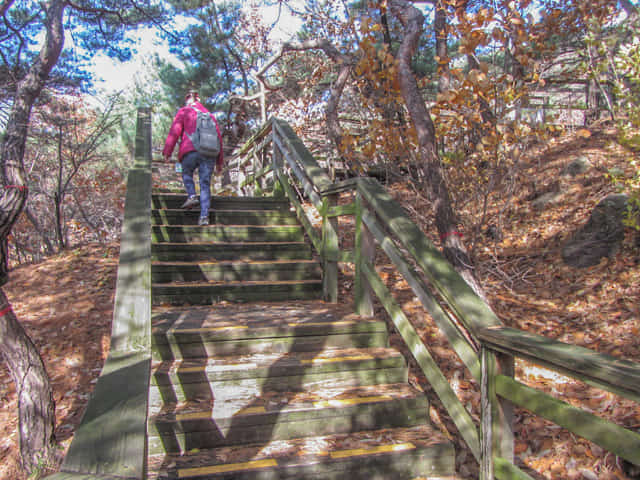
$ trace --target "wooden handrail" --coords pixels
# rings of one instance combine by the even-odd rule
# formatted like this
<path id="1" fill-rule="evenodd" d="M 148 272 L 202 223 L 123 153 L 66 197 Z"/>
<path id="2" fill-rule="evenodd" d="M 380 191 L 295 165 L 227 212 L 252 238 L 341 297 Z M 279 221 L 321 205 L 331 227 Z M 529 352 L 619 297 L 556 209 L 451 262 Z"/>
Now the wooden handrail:
<path id="1" fill-rule="evenodd" d="M 140 109 L 138 114 L 135 163 L 128 175 L 124 217 L 122 230 L 110 350 L 109 354 L 61 468 L 61 472 L 48 477 L 48 480 L 69 480 L 91 478 L 115 478 L 133 480 L 145 479 L 148 392 L 151 362 L 151 119 L 150 109 Z"/>
<path id="2" fill-rule="evenodd" d="M 412 222 L 404 210 L 375 179 L 363 178 L 358 183 L 358 190 L 387 229 L 412 256 L 437 293 L 443 297 L 448 305 L 472 335 L 476 336 L 477 331 L 482 328 L 501 325 L 500 321 L 484 301 L 482 301 L 414 222 Z"/>
<path id="3" fill-rule="evenodd" d="M 640 403 L 640 364 L 620 359 L 585 348 L 568 344 L 536 334 L 504 326 L 478 330 L 479 339 L 490 349 L 532 361 L 536 363 L 592 384 L 597 387 L 620 395 Z"/>

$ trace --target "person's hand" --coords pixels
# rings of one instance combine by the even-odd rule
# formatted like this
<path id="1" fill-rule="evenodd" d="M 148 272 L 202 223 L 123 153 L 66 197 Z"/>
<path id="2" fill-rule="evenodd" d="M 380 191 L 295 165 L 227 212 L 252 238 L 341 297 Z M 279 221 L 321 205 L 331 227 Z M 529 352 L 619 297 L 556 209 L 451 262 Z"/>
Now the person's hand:
<path id="1" fill-rule="evenodd" d="M 169 155 L 164 155 L 164 160 L 166 163 L 170 163 L 171 161 L 171 156 Z"/>

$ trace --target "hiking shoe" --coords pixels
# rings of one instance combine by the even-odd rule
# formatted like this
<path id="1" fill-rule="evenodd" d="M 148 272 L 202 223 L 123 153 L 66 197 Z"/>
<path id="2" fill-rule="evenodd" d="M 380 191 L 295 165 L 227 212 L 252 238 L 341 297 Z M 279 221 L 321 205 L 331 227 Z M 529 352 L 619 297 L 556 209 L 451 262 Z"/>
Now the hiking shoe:
<path id="1" fill-rule="evenodd" d="M 198 223 L 199 226 L 204 226 L 209 225 L 209 219 L 206 217 L 200 217 Z"/>
<path id="2" fill-rule="evenodd" d="M 194 207 L 195 206 L 199 205 L 199 197 L 195 196 L 191 196 L 185 201 L 181 207 L 183 209 L 189 209 Z"/>

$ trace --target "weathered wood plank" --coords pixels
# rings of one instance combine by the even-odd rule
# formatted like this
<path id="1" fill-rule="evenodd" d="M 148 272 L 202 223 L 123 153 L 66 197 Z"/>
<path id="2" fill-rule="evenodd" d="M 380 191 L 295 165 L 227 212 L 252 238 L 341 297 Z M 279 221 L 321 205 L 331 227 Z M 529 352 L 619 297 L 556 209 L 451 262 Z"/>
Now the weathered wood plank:
<path id="1" fill-rule="evenodd" d="M 395 202 L 382 186 L 374 179 L 364 178 L 358 180 L 358 191 L 362 193 L 363 197 L 372 207 L 385 225 L 399 240 L 403 248 L 410 252 L 436 291 L 442 296 L 461 322 L 474 334 L 479 328 L 502 324 L 497 317 L 483 300 L 479 298 L 471 288 L 416 225 L 411 220 L 399 204 Z"/>
<path id="2" fill-rule="evenodd" d="M 262 138 L 271 133 L 272 127 L 272 119 L 269 119 L 261 128 L 261 129 L 248 139 L 246 143 L 241 147 L 237 153 L 237 157 L 239 158 L 247 154 Z"/>
<path id="3" fill-rule="evenodd" d="M 336 182 L 326 188 L 321 190 L 320 193 L 322 195 L 329 195 L 344 192 L 342 191 L 356 190 L 358 178 L 350 178 L 339 182 Z"/>
<path id="4" fill-rule="evenodd" d="M 579 378 L 596 382 L 600 387 L 627 397 L 640 403 L 640 364 L 617 358 L 581 347 L 568 344 L 542 336 L 512 328 L 502 326 L 478 330 L 479 338 L 493 349 L 524 358 L 561 370 Z"/>
<path id="5" fill-rule="evenodd" d="M 455 394 L 450 385 L 431 356 L 415 329 L 395 301 L 375 270 L 366 261 L 362 266 L 372 288 L 383 305 L 406 344 L 444 406 L 447 410 L 462 436 L 477 460 L 480 460 L 480 440 L 477 428 L 470 415 Z"/>
<path id="6" fill-rule="evenodd" d="M 512 377 L 514 372 L 514 365 L 513 358 L 493 351 L 487 348 L 483 347 L 481 351 L 482 365 L 481 396 L 481 442 L 482 456 L 480 464 L 480 480 L 493 480 L 495 472 L 494 458 L 499 457 L 513 463 L 514 456 L 513 405 L 508 401 L 498 396 L 496 390 L 496 376 L 501 373 L 506 374 Z"/>
<path id="7" fill-rule="evenodd" d="M 338 303 L 338 269 L 337 260 L 339 249 L 338 224 L 338 219 L 334 217 L 329 217 L 323 214 L 322 241 L 323 247 L 322 251 L 323 263 L 323 298 L 330 303 Z M 328 211 L 337 202 L 337 198 L 334 194 L 333 196 L 326 196 L 322 199 L 324 212 Z"/>
<path id="8" fill-rule="evenodd" d="M 151 114 L 151 110 L 147 108 L 139 108 L 137 115 L 136 136 L 135 140 L 134 163 L 133 169 L 141 168 L 150 170 L 152 161 L 152 153 Z"/>
<path id="9" fill-rule="evenodd" d="M 325 171 L 319 165 L 300 139 L 295 133 L 289 124 L 279 119 L 273 119 L 272 123 L 288 148 L 302 166 L 306 174 L 311 180 L 318 190 L 324 190 L 330 187 L 333 183 Z"/>
<path id="10" fill-rule="evenodd" d="M 278 148 L 279 148 L 295 176 L 300 182 L 302 185 L 304 192 L 318 210 L 322 209 L 322 199 L 315 189 L 316 188 L 313 183 L 305 173 L 298 163 L 295 160 L 285 147 L 283 143 L 278 136 L 274 136 L 274 142 Z"/>
<path id="11" fill-rule="evenodd" d="M 150 355 L 145 352 L 137 354 L 110 355 L 99 378 L 91 399 L 84 414 L 81 425 L 77 428 L 71 445 L 62 466 L 62 471 L 111 475 L 129 478 L 143 478 L 145 454 L 148 389 L 151 362 Z"/>
<path id="12" fill-rule="evenodd" d="M 553 422 L 635 464 L 640 466 L 640 435 L 590 413 L 577 408 L 504 375 L 497 375 L 496 380 L 496 391 L 499 395 L 524 408 L 544 418 Z"/>
<path id="13" fill-rule="evenodd" d="M 345 215 L 355 215 L 356 207 L 354 203 L 346 205 L 339 205 L 331 207 L 327 212 L 327 216 L 332 217 L 337 217 Z"/>
<path id="14" fill-rule="evenodd" d="M 458 355 L 462 360 L 476 380 L 480 381 L 481 375 L 479 358 L 474 348 L 456 326 L 452 322 L 447 314 L 430 292 L 428 288 L 404 258 L 400 251 L 389 237 L 385 233 L 373 215 L 368 212 L 363 212 L 363 220 L 389 258 L 400 272 L 438 327 L 445 335 Z"/>
<path id="15" fill-rule="evenodd" d="M 293 190 L 289 184 L 288 179 L 284 173 L 279 169 L 276 170 L 280 185 L 289 199 L 295 210 L 298 218 L 312 242 L 317 252 L 322 252 L 322 236 L 318 233 L 309 220 L 304 209 L 298 200 Z"/>
<path id="16" fill-rule="evenodd" d="M 46 477 L 47 480 L 129 480 L 124 477 L 118 477 L 110 475 L 83 474 L 60 472 Z"/>
<path id="17" fill-rule="evenodd" d="M 374 239 L 367 227 L 363 222 L 363 210 L 364 208 L 360 194 L 356 194 L 355 245 L 354 251 L 355 255 L 354 299 L 356 312 L 365 317 L 374 316 L 373 291 L 363 271 L 363 264 L 367 262 L 375 266 L 375 244 Z"/>
<path id="18" fill-rule="evenodd" d="M 494 460 L 494 471 L 495 477 L 499 480 L 534 480 L 533 478 L 520 469 L 515 465 L 511 462 L 505 459 L 497 456 Z"/>
<path id="19" fill-rule="evenodd" d="M 241 181 L 240 187 L 242 188 L 250 184 L 264 176 L 272 171 L 273 167 L 272 165 L 268 165 L 258 170 L 258 171 L 253 174 L 248 175 L 242 183 Z"/>

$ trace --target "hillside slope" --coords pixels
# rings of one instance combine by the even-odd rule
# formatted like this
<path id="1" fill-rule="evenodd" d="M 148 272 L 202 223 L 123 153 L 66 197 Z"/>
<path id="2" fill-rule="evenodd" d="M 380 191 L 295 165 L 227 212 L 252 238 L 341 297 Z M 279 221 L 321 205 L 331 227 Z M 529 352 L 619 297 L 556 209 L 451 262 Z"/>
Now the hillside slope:
<path id="1" fill-rule="evenodd" d="M 50 258 L 38 264 L 21 266 L 13 271 L 5 291 L 19 319 L 40 351 L 51 379 L 56 405 L 56 436 L 65 450 L 69 446 L 74 430 L 81 420 L 86 404 L 109 350 L 118 250 L 118 245 L 85 245 Z M 3 361 L 0 365 L 0 479 L 22 480 L 26 478 L 19 468 L 17 418 L 15 387 Z"/>
<path id="2" fill-rule="evenodd" d="M 628 161 L 632 153 L 619 146 L 612 130 L 596 129 L 559 138 L 529 155 L 514 179 L 516 187 L 510 202 L 504 203 L 505 194 L 497 193 L 489 204 L 485 228 L 475 238 L 475 265 L 492 307 L 502 321 L 507 325 L 640 363 L 640 344 L 637 340 L 640 326 L 640 251 L 635 230 L 627 229 L 622 247 L 612 259 L 603 258 L 599 264 L 591 268 L 575 269 L 564 264 L 561 255 L 562 246 L 588 219 L 595 205 L 607 195 L 617 191 L 607 174 L 614 168 L 622 170 L 629 179 L 634 173 Z M 622 480 L 640 478 L 613 455 L 551 423 L 518 409 L 516 452 L 527 466 L 550 479 Z M 636 429 L 640 427 L 640 405 L 521 361 L 516 361 L 516 376 L 532 386 L 624 426 Z M 396 278 L 389 278 L 387 283 L 394 286 L 429 348 L 464 404 L 479 418 L 479 388 L 451 350 L 446 340 L 419 307 L 411 291 Z M 438 242 L 428 215 L 430 204 L 405 187 L 391 186 L 397 199 L 405 205 L 424 232 Z M 463 478 L 477 478 L 477 467 L 462 447 L 458 460 L 458 470 Z M 575 176 L 562 174 L 568 164 L 581 156 L 592 165 L 585 173 Z M 502 238 L 498 240 L 487 232 L 487 225 L 499 226 Z M 435 415 L 443 419 L 443 428 L 451 428 L 444 411 L 437 408 Z M 542 206 L 535 201 L 548 192 L 552 200 Z M 465 241 L 470 247 L 472 234 L 463 231 Z M 415 381 L 429 389 L 417 373 Z"/>

